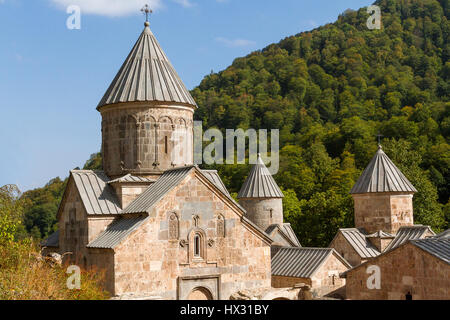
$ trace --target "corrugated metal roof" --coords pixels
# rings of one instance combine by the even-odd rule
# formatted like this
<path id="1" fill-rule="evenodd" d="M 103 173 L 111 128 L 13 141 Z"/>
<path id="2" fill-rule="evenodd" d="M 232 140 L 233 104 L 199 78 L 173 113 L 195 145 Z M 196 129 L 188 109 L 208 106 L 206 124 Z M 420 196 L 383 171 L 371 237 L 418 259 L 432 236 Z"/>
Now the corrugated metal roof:
<path id="1" fill-rule="evenodd" d="M 445 239 L 450 238 L 450 229 L 447 229 L 447 230 L 435 236 L 434 238 L 443 239 Z"/>
<path id="2" fill-rule="evenodd" d="M 90 248 L 113 249 L 119 244 L 130 234 L 140 226 L 149 216 L 139 216 L 141 217 L 125 218 L 119 218 L 109 225 L 105 231 L 100 234 L 97 238 L 90 242 L 86 247 Z"/>
<path id="3" fill-rule="evenodd" d="M 378 151 L 352 189 L 350 193 L 353 194 L 371 193 L 392 192 L 417 192 L 417 191 L 407 178 L 402 173 L 382 150 L 381 145 Z"/>
<path id="4" fill-rule="evenodd" d="M 270 236 L 272 237 L 272 232 L 276 229 L 278 229 L 284 236 L 287 240 L 291 242 L 293 246 L 301 247 L 301 245 L 290 224 L 289 223 L 288 223 L 281 224 L 275 224 L 271 225 L 267 228 L 265 232 Z"/>
<path id="5" fill-rule="evenodd" d="M 367 239 L 365 234 L 360 230 L 355 228 L 351 228 L 347 229 L 341 229 L 339 230 L 348 242 L 355 250 L 359 254 L 362 259 L 377 257 L 380 253 Z"/>
<path id="6" fill-rule="evenodd" d="M 280 248 L 273 258 L 271 263 L 273 276 L 280 276 L 302 278 L 311 278 L 320 268 L 329 256 L 335 253 L 346 266 L 350 268 L 351 266 L 331 248 L 300 248 Z"/>
<path id="7" fill-rule="evenodd" d="M 435 234 L 429 226 L 416 225 L 414 226 L 401 227 L 398 231 L 394 240 L 386 247 L 385 251 L 388 251 L 398 247 L 399 246 L 410 240 L 423 239 L 427 233 Z"/>
<path id="8" fill-rule="evenodd" d="M 53 233 L 45 240 L 41 243 L 41 246 L 46 247 L 59 247 L 59 230 L 57 230 L 57 231 Z"/>
<path id="9" fill-rule="evenodd" d="M 261 156 L 258 155 L 257 165 L 256 163 L 251 170 L 249 175 L 243 185 L 238 195 L 238 199 L 245 198 L 283 198 L 284 196 L 280 189 L 267 168 L 262 160 Z"/>
<path id="10" fill-rule="evenodd" d="M 154 101 L 179 103 L 197 106 L 194 100 L 170 62 L 154 35 L 147 25 L 138 40 L 99 104 L 98 108 L 107 105 L 126 102 L 149 102 Z"/>
<path id="11" fill-rule="evenodd" d="M 227 189 L 216 170 L 200 170 L 202 174 L 218 188 L 222 191 L 225 195 L 230 196 L 230 195 Z"/>
<path id="12" fill-rule="evenodd" d="M 119 201 L 112 187 L 108 184 L 109 178 L 101 171 L 79 170 L 70 171 L 88 215 L 112 215 L 120 213 L 121 209 Z"/>
<path id="13" fill-rule="evenodd" d="M 413 240 L 410 242 L 414 245 L 426 251 L 436 257 L 450 264 L 450 239 L 442 239 L 428 238 L 430 239 Z"/>
<path id="14" fill-rule="evenodd" d="M 146 190 L 126 208 L 121 212 L 125 214 L 136 213 L 145 213 L 149 211 L 153 205 L 157 203 L 161 199 L 171 190 L 181 182 L 189 173 L 194 167 L 192 166 L 169 170 L 165 172 L 159 179 Z"/>
<path id="15" fill-rule="evenodd" d="M 109 180 L 108 184 L 117 183 L 152 183 L 157 181 L 155 180 L 142 177 L 134 176 L 130 174 L 128 174 L 124 176 L 110 181 Z"/>

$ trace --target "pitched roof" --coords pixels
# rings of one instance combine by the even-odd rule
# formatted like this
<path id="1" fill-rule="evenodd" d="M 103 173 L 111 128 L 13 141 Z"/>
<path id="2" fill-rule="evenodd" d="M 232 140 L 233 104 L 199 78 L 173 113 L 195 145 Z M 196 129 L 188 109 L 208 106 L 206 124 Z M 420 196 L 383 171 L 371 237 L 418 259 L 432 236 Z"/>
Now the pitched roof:
<path id="1" fill-rule="evenodd" d="M 142 177 L 134 176 L 130 174 L 128 174 L 124 176 L 110 181 L 109 180 L 108 184 L 117 183 L 152 183 L 156 181 L 156 180 L 146 178 Z"/>
<path id="2" fill-rule="evenodd" d="M 284 196 L 280 189 L 267 168 L 264 163 L 260 155 L 258 154 L 257 164 L 255 164 L 251 170 L 238 195 L 238 198 L 283 198 Z"/>
<path id="3" fill-rule="evenodd" d="M 205 177 L 225 194 L 229 196 L 231 196 L 230 195 L 227 189 L 216 170 L 201 170 L 201 172 Z"/>
<path id="4" fill-rule="evenodd" d="M 330 255 L 335 254 L 348 268 L 352 268 L 333 248 L 300 248 L 279 248 L 278 251 L 272 259 L 272 276 L 280 276 L 302 278 L 310 278 L 317 272 Z"/>
<path id="5" fill-rule="evenodd" d="M 154 205 L 166 195 L 170 191 L 180 183 L 189 173 L 194 167 L 190 165 L 189 167 L 185 167 L 169 170 L 163 173 L 163 175 L 137 198 L 132 202 L 130 203 L 128 207 L 121 212 L 125 214 L 138 213 L 145 213 L 149 211 L 153 205 Z"/>
<path id="6" fill-rule="evenodd" d="M 427 233 L 435 234 L 432 229 L 428 226 L 418 225 L 414 225 L 416 226 L 411 226 L 401 227 L 398 231 L 394 240 L 386 247 L 385 251 L 388 251 L 398 247 L 399 246 L 410 240 L 423 239 Z"/>
<path id="7" fill-rule="evenodd" d="M 381 145 L 379 149 L 350 192 L 352 194 L 372 193 L 391 192 L 418 192 L 411 183 L 402 173 L 382 150 Z"/>
<path id="8" fill-rule="evenodd" d="M 273 235 L 274 230 L 278 230 L 292 245 L 297 247 L 301 247 L 301 245 L 290 224 L 289 223 L 285 223 L 283 224 L 274 224 L 268 227 L 265 232 L 270 236 L 272 237 Z"/>
<path id="9" fill-rule="evenodd" d="M 176 72 L 166 55 L 161 48 L 150 28 L 147 25 L 111 84 L 98 106 L 98 108 L 107 105 L 126 102 L 149 102 L 153 101 L 178 103 L 196 106 L 195 102 L 191 95 Z"/>
<path id="10" fill-rule="evenodd" d="M 135 217 L 129 218 L 125 217 L 119 218 L 108 226 L 106 230 L 100 234 L 97 238 L 90 242 L 87 246 L 89 248 L 114 249 L 118 245 L 130 234 L 140 226 L 149 216 L 141 216 L 139 217 Z"/>
<path id="11" fill-rule="evenodd" d="M 59 230 L 57 230 L 57 231 L 53 233 L 45 240 L 41 243 L 41 246 L 44 247 L 59 247 Z"/>
<path id="12" fill-rule="evenodd" d="M 108 183 L 109 179 L 103 171 L 79 170 L 72 170 L 71 175 L 79 192 L 82 201 L 88 215 L 110 215 L 119 214 L 121 210 L 120 203 L 112 187 Z"/>
<path id="13" fill-rule="evenodd" d="M 442 239 L 446 239 L 450 238 L 450 229 L 447 229 L 447 230 L 435 236 L 434 238 Z"/>
<path id="14" fill-rule="evenodd" d="M 339 231 L 347 241 L 355 250 L 362 259 L 377 257 L 380 253 L 374 245 L 367 240 L 366 235 L 363 231 L 355 228 L 351 228 L 347 229 L 340 229 Z"/>
<path id="15" fill-rule="evenodd" d="M 416 246 L 426 251 L 432 255 L 450 264 L 450 239 L 440 239 L 430 238 L 428 239 L 412 240 L 411 243 Z"/>

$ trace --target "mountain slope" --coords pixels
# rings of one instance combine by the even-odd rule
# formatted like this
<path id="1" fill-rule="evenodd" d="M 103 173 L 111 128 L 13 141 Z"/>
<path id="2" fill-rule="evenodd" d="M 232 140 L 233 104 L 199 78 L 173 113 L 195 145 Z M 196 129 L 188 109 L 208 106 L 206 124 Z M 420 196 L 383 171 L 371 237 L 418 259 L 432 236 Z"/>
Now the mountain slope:
<path id="1" fill-rule="evenodd" d="M 450 89 L 449 0 L 381 0 L 376 2 L 382 9 L 382 30 L 368 30 L 366 23 L 369 16 L 364 8 L 357 11 L 348 10 L 339 17 L 337 22 L 287 38 L 262 50 L 235 60 L 231 66 L 222 72 L 207 76 L 192 93 L 200 108 L 196 113 L 196 119 L 204 121 L 204 127 L 281 129 L 281 170 L 276 179 L 282 187 L 292 191 L 286 205 L 286 217 L 293 225 L 303 243 L 309 245 L 326 245 L 338 227 L 352 226 L 352 203 L 348 193 L 355 180 L 377 149 L 377 133 L 384 135 L 382 142 L 388 154 L 404 172 L 420 192 L 415 196 L 415 210 L 416 222 L 429 224 L 438 229 L 449 225 L 444 220 L 441 204 L 447 204 L 449 196 L 450 147 L 448 143 L 450 128 Z M 233 192 L 237 192 L 247 172 L 246 168 L 217 166 Z"/>

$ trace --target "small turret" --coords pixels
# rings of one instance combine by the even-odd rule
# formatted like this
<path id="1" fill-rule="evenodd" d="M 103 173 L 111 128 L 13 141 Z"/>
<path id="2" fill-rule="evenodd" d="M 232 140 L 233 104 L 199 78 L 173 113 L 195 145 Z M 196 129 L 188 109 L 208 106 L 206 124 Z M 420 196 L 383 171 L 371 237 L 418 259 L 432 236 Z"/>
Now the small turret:
<path id="1" fill-rule="evenodd" d="M 260 154 L 258 154 L 257 164 L 253 167 L 248 177 L 244 183 L 238 195 L 239 203 L 246 209 L 248 218 L 263 230 L 267 230 L 271 225 L 283 225 L 283 213 L 282 198 L 285 197 L 262 160 Z"/>
<path id="2" fill-rule="evenodd" d="M 413 196 L 417 191 L 411 183 L 395 165 L 383 151 L 380 145 L 379 149 L 350 192 L 353 196 L 355 208 L 355 224 L 356 228 L 363 228 L 369 233 L 374 233 L 381 230 L 388 233 L 395 234 L 402 226 L 413 226 Z"/>

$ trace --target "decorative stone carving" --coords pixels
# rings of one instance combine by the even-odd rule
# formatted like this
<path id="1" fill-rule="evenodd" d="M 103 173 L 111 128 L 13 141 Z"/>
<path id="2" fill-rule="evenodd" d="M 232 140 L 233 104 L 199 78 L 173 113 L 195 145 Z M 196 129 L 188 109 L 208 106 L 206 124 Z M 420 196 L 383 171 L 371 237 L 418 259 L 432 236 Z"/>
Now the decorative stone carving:
<path id="1" fill-rule="evenodd" d="M 175 213 L 171 213 L 169 217 L 168 226 L 169 224 L 169 238 L 170 240 L 174 240 L 178 239 L 179 235 L 179 223 L 177 215 Z"/>
<path id="2" fill-rule="evenodd" d="M 189 242 L 188 241 L 183 239 L 183 240 L 180 241 L 180 247 L 184 248 L 189 246 Z"/>
<path id="3" fill-rule="evenodd" d="M 217 219 L 217 237 L 222 238 L 226 237 L 225 236 L 225 221 L 223 216 L 221 215 L 219 215 Z"/>
<path id="4" fill-rule="evenodd" d="M 215 243 L 216 242 L 212 239 L 209 239 L 208 241 L 208 245 L 209 247 L 213 247 Z"/>

